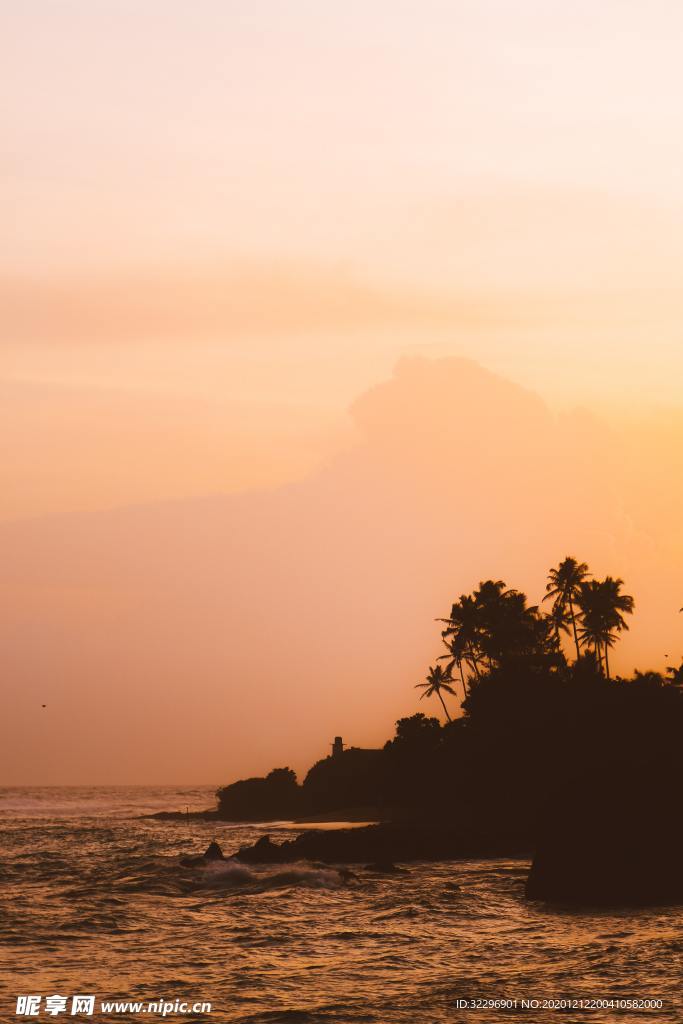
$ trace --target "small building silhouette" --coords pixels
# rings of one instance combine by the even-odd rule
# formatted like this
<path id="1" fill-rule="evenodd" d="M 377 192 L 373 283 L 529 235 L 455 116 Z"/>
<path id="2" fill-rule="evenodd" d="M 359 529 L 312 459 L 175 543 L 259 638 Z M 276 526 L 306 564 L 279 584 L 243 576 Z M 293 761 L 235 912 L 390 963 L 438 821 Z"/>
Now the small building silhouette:
<path id="1" fill-rule="evenodd" d="M 344 746 L 343 741 L 341 736 L 336 736 L 332 745 L 332 756 L 336 758 L 341 756 L 344 751 Z"/>

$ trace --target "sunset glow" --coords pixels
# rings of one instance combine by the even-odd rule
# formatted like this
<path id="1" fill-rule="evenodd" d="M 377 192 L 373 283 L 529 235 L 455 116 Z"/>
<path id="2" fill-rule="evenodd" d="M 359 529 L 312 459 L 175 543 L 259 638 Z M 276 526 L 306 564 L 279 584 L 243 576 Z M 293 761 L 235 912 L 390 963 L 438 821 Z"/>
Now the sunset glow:
<path id="1" fill-rule="evenodd" d="M 13 105 L 3 112 L 0 548 L 3 562 L 0 637 L 12 700 L 0 732 L 5 782 L 202 782 L 265 769 L 298 750 L 299 769 L 321 754 L 340 730 L 362 745 L 377 743 L 414 701 L 413 684 L 434 652 L 433 620 L 489 573 L 541 600 L 545 570 L 569 551 L 627 579 L 639 615 L 614 656 L 617 669 L 662 668 L 681 655 L 683 587 L 683 290 L 683 139 L 675 127 L 682 84 L 683 9 L 672 2 L 555 5 L 540 0 L 402 3 L 159 2 L 104 4 L 27 0 L 3 14 L 3 70 Z M 131 738 L 131 755 L 120 759 L 121 735 Z"/>

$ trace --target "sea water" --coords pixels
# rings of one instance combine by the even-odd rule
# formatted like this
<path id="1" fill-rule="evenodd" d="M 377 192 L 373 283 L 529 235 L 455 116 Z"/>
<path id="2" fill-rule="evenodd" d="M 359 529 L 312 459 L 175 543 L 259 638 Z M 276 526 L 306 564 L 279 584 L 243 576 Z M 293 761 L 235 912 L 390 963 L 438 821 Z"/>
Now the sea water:
<path id="1" fill-rule="evenodd" d="M 529 863 L 508 859 L 408 864 L 402 874 L 382 875 L 352 865 L 353 876 L 329 866 L 304 863 L 260 867 L 224 861 L 193 869 L 181 866 L 179 856 L 200 853 L 215 838 L 227 855 L 266 832 L 277 842 L 302 829 L 292 824 L 242 825 L 186 820 L 167 822 L 141 817 L 159 810 L 202 809 L 214 803 L 211 787 L 45 788 L 0 789 L 0 1020 L 69 1020 L 73 995 L 95 995 L 94 1021 L 192 1021 L 309 1024 L 405 1024 L 579 1021 L 683 1021 L 681 986 L 683 907 L 579 913 L 525 901 L 523 887 Z M 41 995 L 40 1017 L 16 1017 L 17 996 Z M 101 1013 L 100 1001 L 141 1001 L 146 1012 Z M 62 1014 L 46 1015 L 45 1001 L 56 994 L 68 999 Z M 211 1003 L 210 1014 L 191 1010 L 199 1002 Z"/>

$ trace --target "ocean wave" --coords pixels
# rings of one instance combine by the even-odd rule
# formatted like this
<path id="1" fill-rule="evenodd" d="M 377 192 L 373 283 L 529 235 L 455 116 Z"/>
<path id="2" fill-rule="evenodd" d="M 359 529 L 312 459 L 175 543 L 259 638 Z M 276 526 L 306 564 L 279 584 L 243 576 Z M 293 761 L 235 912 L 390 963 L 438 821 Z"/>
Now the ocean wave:
<path id="1" fill-rule="evenodd" d="M 283 870 L 257 870 L 232 859 L 222 861 L 209 861 L 195 868 L 204 884 L 219 884 L 228 887 L 239 887 L 252 886 L 261 890 L 293 886 L 324 889 L 337 888 L 346 883 L 344 877 L 338 869 L 323 867 L 315 867 L 305 864 L 294 864 Z"/>
<path id="2" fill-rule="evenodd" d="M 456 998 L 525 993 L 584 996 L 612 990 L 620 978 L 625 995 L 649 992 L 666 1001 L 656 1024 L 676 1024 L 683 1019 L 677 963 L 683 946 L 683 907 L 568 914 L 523 901 L 519 886 L 526 864 L 522 861 L 467 861 L 412 864 L 409 876 L 374 875 L 355 865 L 357 880 L 329 865 L 311 863 L 247 865 L 233 859 L 182 866 L 180 858 L 216 840 L 227 854 L 259 838 L 261 826 L 163 822 L 121 817 L 132 807 L 143 813 L 150 804 L 169 802 L 168 792 L 125 790 L 116 804 L 110 792 L 93 792 L 92 804 L 112 805 L 112 815 L 96 821 L 89 815 L 71 823 L 42 816 L 29 824 L 0 820 L 0 946 L 11 945 L 12 969 L 0 968 L 0 981 L 34 991 L 32 978 L 46 982 L 44 992 L 98 991 L 111 999 L 152 998 L 156 994 L 213 1002 L 212 1020 L 235 1024 L 454 1024 Z M 468 1024 L 492 1024 L 489 1011 L 468 1014 Z M 151 1024 L 163 1024 L 160 1014 L 144 1017 Z M 180 789 L 169 803 L 181 807 Z"/>

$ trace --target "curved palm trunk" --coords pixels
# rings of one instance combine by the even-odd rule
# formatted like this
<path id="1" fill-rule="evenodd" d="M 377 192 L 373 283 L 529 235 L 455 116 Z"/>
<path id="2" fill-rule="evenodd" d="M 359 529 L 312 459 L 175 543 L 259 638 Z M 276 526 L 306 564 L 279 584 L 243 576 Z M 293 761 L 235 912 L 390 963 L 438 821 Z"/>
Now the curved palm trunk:
<path id="1" fill-rule="evenodd" d="M 463 692 L 463 701 L 467 696 L 467 689 L 464 676 L 462 664 L 462 659 L 457 662 L 460 675 Z"/>
<path id="2" fill-rule="evenodd" d="M 438 691 L 438 695 L 447 718 L 450 723 L 452 720 L 444 701 L 443 697 L 440 691 Z"/>
<path id="3" fill-rule="evenodd" d="M 476 658 L 473 653 L 471 643 L 469 647 L 470 654 L 469 661 L 478 679 L 481 678 L 479 669 Z"/>
<path id="4" fill-rule="evenodd" d="M 580 648 L 577 629 L 575 615 L 572 600 L 570 596 L 569 603 L 570 613 L 573 631 L 574 641 L 575 642 L 577 661 L 580 656 Z"/>
<path id="5" fill-rule="evenodd" d="M 606 677 L 609 682 L 610 679 L 610 673 L 608 655 L 608 646 L 606 643 L 604 646 L 604 657 L 605 663 Z"/>

